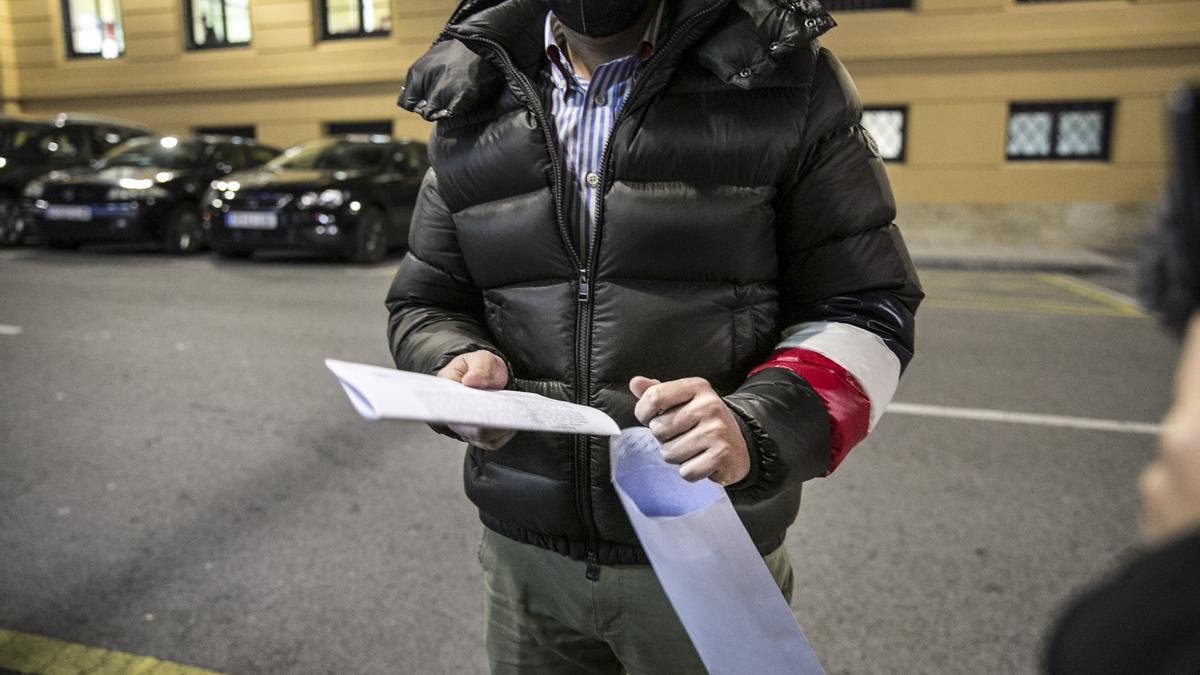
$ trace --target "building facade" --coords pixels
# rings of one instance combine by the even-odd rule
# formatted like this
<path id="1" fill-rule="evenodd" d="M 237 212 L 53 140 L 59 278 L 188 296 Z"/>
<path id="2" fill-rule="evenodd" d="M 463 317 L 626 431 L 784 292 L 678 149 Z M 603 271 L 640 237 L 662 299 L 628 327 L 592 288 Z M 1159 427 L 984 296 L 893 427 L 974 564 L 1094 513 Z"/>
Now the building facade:
<path id="1" fill-rule="evenodd" d="M 900 221 L 912 240 L 970 243 L 981 239 L 1020 244 L 1119 243 L 1134 237 L 1161 188 L 1167 156 L 1164 122 L 1169 91 L 1182 82 L 1200 82 L 1200 0 L 1080 0 L 1061 2 L 1006 0 L 828 0 L 838 24 L 822 41 L 847 64 L 868 110 L 865 121 L 886 157 L 900 207 Z M 332 131 L 389 131 L 399 136 L 425 138 L 429 126 L 393 105 L 407 69 L 438 33 L 457 0 L 0 0 L 0 111 L 47 116 L 62 111 L 98 113 L 136 120 L 164 132 L 229 131 L 255 134 L 262 142 L 283 146 Z"/>

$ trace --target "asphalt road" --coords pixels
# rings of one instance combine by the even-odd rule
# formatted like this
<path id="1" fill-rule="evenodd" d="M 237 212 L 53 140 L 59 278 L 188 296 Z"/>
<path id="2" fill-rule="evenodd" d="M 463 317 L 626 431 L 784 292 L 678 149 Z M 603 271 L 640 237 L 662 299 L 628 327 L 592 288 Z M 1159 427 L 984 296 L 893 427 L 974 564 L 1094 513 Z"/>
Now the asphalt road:
<path id="1" fill-rule="evenodd" d="M 388 364 L 382 300 L 395 263 L 367 269 L 293 258 L 232 263 L 117 249 L 60 253 L 30 248 L 0 253 L 0 627 L 235 673 L 482 673 L 482 593 L 476 555 L 481 526 L 461 491 L 461 447 L 415 424 L 365 422 L 356 415 L 321 362 L 325 357 Z M 1046 629 L 1064 600 L 1134 549 L 1137 507 L 1134 480 L 1154 448 L 1150 435 L 892 413 L 831 478 L 812 482 L 787 543 L 799 577 L 794 610 L 830 673 L 1035 673 Z M 1167 405 L 1176 346 L 1156 325 L 1120 302 L 1058 275 L 933 271 L 925 273 L 930 300 L 919 316 L 919 351 L 896 396 L 900 402 L 1155 423 Z"/>

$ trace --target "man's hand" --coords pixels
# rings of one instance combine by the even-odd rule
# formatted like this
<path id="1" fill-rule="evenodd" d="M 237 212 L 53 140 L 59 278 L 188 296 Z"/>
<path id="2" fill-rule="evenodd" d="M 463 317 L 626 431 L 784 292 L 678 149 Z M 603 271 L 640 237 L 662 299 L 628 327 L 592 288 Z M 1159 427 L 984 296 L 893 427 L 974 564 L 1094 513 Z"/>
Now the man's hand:
<path id="1" fill-rule="evenodd" d="M 630 389 L 639 400 L 635 408 L 635 415 L 662 443 L 662 455 L 668 462 L 680 465 L 679 474 L 690 482 L 707 477 L 722 485 L 737 483 L 748 475 L 751 466 L 748 448 L 739 426 L 733 414 L 707 381 L 701 378 L 687 378 L 664 383 L 638 375 L 630 381 Z"/>
<path id="2" fill-rule="evenodd" d="M 1142 529 L 1144 538 L 1151 543 L 1159 543 L 1200 528 L 1200 313 L 1192 320 L 1177 374 L 1175 403 L 1164 422 L 1164 431 L 1160 441 L 1160 455 L 1143 471 L 1139 484 L 1142 497 Z"/>
<path id="3" fill-rule="evenodd" d="M 1161 443 L 1161 454 L 1143 471 L 1139 483 L 1142 499 L 1142 529 L 1144 538 L 1150 543 L 1160 543 L 1200 527 L 1200 409 L 1187 411 L 1191 415 L 1183 415 L 1184 411 L 1177 410 L 1167 419 Z"/>
<path id="4" fill-rule="evenodd" d="M 506 365 L 502 359 L 492 352 L 485 350 L 479 350 L 457 356 L 438 372 L 437 376 L 455 381 L 472 388 L 491 390 L 501 390 L 507 385 L 509 374 Z M 505 445 L 515 434 L 514 430 L 493 429 L 464 425 L 449 425 L 450 429 L 472 445 L 488 450 L 495 450 Z"/>

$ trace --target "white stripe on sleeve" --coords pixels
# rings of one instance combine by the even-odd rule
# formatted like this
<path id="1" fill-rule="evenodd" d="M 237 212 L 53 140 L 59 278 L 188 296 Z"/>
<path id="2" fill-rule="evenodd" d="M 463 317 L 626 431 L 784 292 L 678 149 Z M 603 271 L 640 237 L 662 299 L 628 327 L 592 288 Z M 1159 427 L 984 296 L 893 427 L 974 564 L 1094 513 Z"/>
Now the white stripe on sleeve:
<path id="1" fill-rule="evenodd" d="M 899 360 L 878 335 L 858 327 L 838 322 L 807 322 L 792 326 L 783 332 L 784 338 L 776 348 L 796 348 L 816 352 L 835 362 L 851 374 L 869 397 L 871 410 L 869 429 L 873 429 L 893 397 L 898 385 L 901 369 Z"/>

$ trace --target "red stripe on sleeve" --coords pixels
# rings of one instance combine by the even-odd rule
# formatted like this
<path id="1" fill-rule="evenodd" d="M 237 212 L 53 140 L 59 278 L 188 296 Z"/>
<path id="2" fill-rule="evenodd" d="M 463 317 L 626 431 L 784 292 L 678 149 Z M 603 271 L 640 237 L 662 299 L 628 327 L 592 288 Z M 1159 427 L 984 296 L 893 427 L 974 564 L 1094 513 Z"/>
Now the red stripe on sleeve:
<path id="1" fill-rule="evenodd" d="M 829 415 L 831 427 L 832 457 L 826 476 L 833 472 L 853 447 L 867 436 L 870 419 L 870 400 L 851 374 L 834 361 L 819 353 L 797 348 L 789 348 L 775 351 L 767 361 L 750 372 L 750 376 L 766 368 L 784 368 L 798 375 L 807 381 L 821 399 Z"/>

